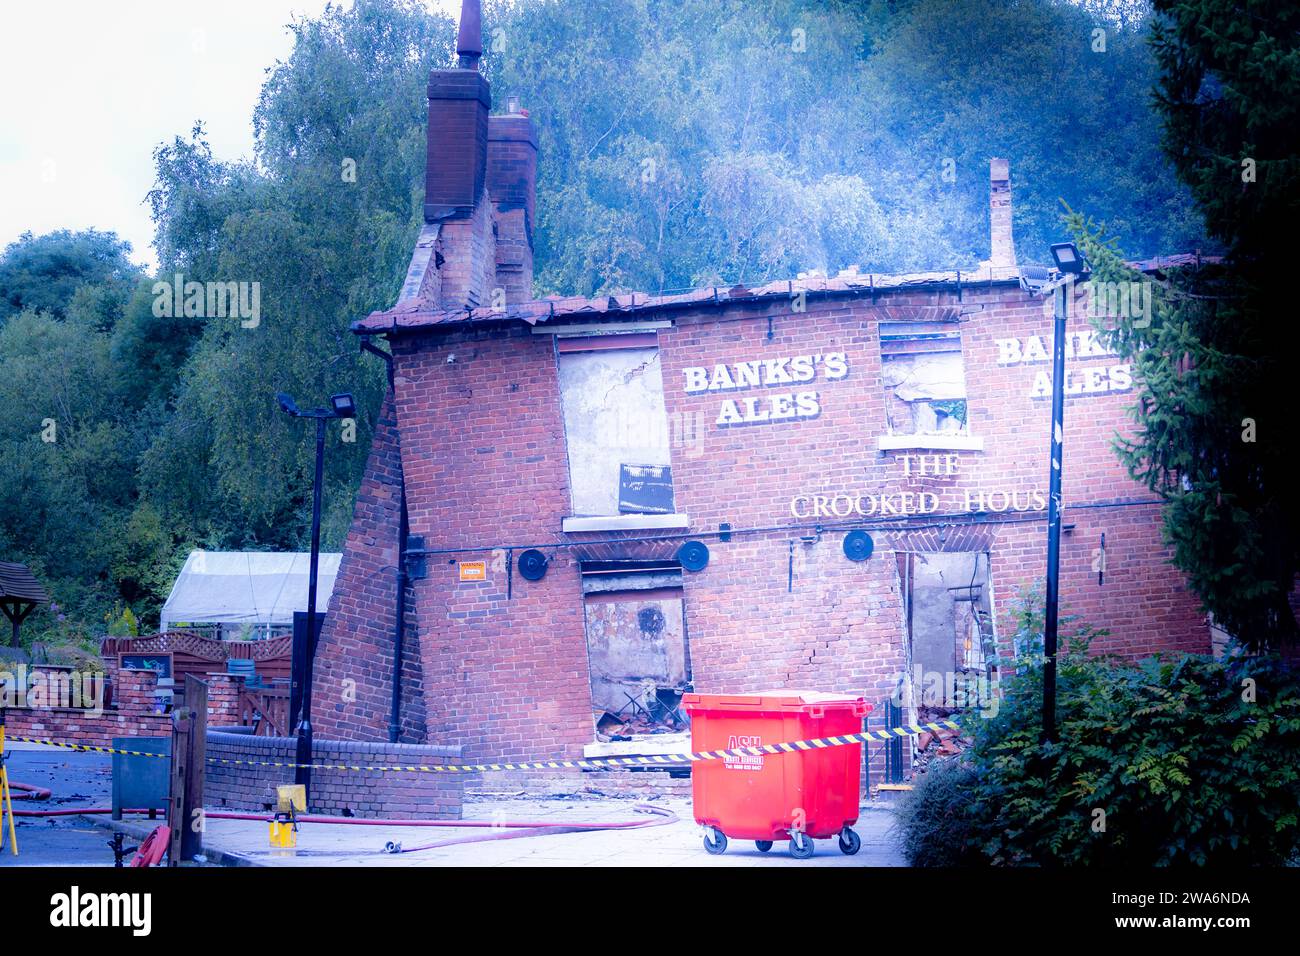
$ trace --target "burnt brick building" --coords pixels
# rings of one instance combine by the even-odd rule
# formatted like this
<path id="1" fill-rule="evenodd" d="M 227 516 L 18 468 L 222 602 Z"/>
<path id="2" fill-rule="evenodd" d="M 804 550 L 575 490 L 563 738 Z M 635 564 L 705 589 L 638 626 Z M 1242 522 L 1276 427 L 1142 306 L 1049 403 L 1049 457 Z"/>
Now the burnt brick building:
<path id="1" fill-rule="evenodd" d="M 1045 577 L 1051 342 L 1050 303 L 1023 290 L 1012 244 L 1010 174 L 1005 160 L 991 162 L 991 257 L 974 272 L 812 275 L 755 288 L 704 288 L 681 294 L 534 299 L 531 285 L 537 140 L 526 112 L 492 116 L 490 91 L 480 72 L 477 3 L 469 2 L 461 19 L 460 68 L 430 75 L 426 217 L 398 303 L 353 324 L 373 350 L 390 352 L 390 382 L 316 661 L 316 734 L 325 737 L 459 745 L 472 760 L 581 755 L 605 731 L 662 721 L 683 689 L 720 693 L 786 688 L 859 692 L 878 704 L 900 691 L 915 705 L 971 676 L 988 676 L 988 659 L 1011 642 L 1015 601 Z M 1082 288 L 1070 314 L 1066 385 L 1062 610 L 1109 632 L 1096 649 L 1124 654 L 1210 650 L 1210 629 L 1161 542 L 1159 504 L 1128 477 L 1111 448 L 1114 435 L 1131 430 L 1132 372 L 1096 339 Z"/>

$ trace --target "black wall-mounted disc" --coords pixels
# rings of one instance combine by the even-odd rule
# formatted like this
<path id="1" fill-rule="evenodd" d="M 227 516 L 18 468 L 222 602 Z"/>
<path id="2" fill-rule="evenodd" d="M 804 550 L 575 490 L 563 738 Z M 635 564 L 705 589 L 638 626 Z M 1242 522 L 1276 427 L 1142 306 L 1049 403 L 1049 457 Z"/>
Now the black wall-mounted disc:
<path id="1" fill-rule="evenodd" d="M 520 575 L 528 581 L 537 581 L 542 579 L 546 573 L 547 567 L 549 562 L 545 555 L 538 549 L 527 549 L 520 554 L 518 560 L 518 567 Z"/>
<path id="2" fill-rule="evenodd" d="M 709 552 L 707 547 L 703 542 L 692 540 L 684 543 L 677 551 L 677 558 L 682 567 L 689 571 L 698 572 L 707 566 L 709 559 Z"/>
<path id="3" fill-rule="evenodd" d="M 872 554 L 874 549 L 874 541 L 866 531 L 854 530 L 845 535 L 843 546 L 844 553 L 850 560 L 857 561 L 867 560 Z"/>

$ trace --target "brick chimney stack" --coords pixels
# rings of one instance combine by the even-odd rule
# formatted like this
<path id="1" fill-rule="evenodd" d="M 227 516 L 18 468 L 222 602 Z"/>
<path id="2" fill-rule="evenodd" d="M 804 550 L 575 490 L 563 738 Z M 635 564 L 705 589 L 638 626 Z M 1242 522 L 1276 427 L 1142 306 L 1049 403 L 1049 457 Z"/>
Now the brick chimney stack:
<path id="1" fill-rule="evenodd" d="M 523 109 L 491 118 L 491 90 L 478 68 L 483 51 L 480 0 L 463 0 L 457 42 L 458 68 L 431 71 L 428 84 L 428 117 L 424 229 L 418 244 L 401 298 L 418 298 L 426 307 L 450 310 L 481 307 L 504 307 L 531 299 L 533 267 L 532 238 L 536 181 L 537 143 L 531 119 Z"/>
<path id="2" fill-rule="evenodd" d="M 462 66 L 456 69 L 431 71 L 427 88 L 428 108 L 425 214 L 426 222 L 440 222 L 470 215 L 484 187 L 489 114 L 491 102 L 489 85 L 477 68 L 482 43 L 468 38 L 469 29 L 479 30 L 478 0 L 464 0 L 458 52 Z"/>
<path id="3" fill-rule="evenodd" d="M 504 291 L 506 305 L 532 300 L 533 260 L 532 234 L 536 189 L 537 141 L 532 121 L 525 111 L 491 117 L 489 127 L 488 160 L 488 188 L 494 210 L 497 230 L 496 243 L 496 278 L 498 287 Z"/>
<path id="4" fill-rule="evenodd" d="M 491 213 L 483 199 L 485 194 L 489 116 L 491 101 L 489 84 L 476 67 L 481 54 L 481 17 L 479 0 L 463 0 L 458 42 L 459 68 L 431 71 L 428 84 L 428 119 L 424 220 L 439 227 L 439 253 L 444 261 L 435 303 L 442 308 L 472 307 L 485 303 L 492 284 L 494 267 L 491 245 Z"/>
<path id="5" fill-rule="evenodd" d="M 1009 174 L 1009 162 L 1005 159 L 995 158 L 990 160 L 990 210 L 991 252 L 990 265 L 994 268 L 1013 268 L 1017 265 L 1012 232 L 1012 204 Z"/>

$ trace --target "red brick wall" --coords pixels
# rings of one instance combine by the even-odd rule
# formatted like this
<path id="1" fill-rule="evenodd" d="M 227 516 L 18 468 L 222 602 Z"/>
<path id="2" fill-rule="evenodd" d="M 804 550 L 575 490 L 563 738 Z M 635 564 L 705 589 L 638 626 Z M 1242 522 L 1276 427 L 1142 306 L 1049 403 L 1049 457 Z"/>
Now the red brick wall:
<path id="1" fill-rule="evenodd" d="M 341 771 L 318 769 L 313 771 L 308 811 L 325 815 L 353 815 L 363 818 L 426 819 L 460 819 L 465 778 L 454 773 L 382 771 Z M 209 809 L 267 810 L 275 806 L 277 785 L 295 783 L 293 768 L 240 765 L 209 761 L 205 779 L 205 806 Z M 366 766 L 423 765 L 459 762 L 460 750 L 455 747 L 333 741 L 316 738 L 313 743 L 313 763 Z M 263 763 L 292 762 L 297 751 L 294 737 L 264 737 L 208 732 L 207 757 Z"/>
<path id="2" fill-rule="evenodd" d="M 678 510 L 689 513 L 692 533 L 800 525 L 789 510 L 793 495 L 933 490 L 943 495 L 943 512 L 956 512 L 950 532 L 991 544 L 994 599 L 1002 638 L 1009 634 L 1011 605 L 1021 585 L 1041 583 L 1045 565 L 1046 512 L 987 517 L 973 533 L 957 493 L 1002 490 L 1047 492 L 1048 400 L 1028 396 L 1035 373 L 1048 364 L 998 366 L 994 339 L 1040 335 L 1050 349 L 1051 323 L 1041 303 L 1008 286 L 950 292 L 900 291 L 870 297 L 809 298 L 807 314 L 791 314 L 788 303 L 753 303 L 672 315 L 677 326 L 658 335 L 669 419 L 701 423 L 702 445 L 677 444 L 671 453 Z M 619 544 L 615 534 L 563 535 L 559 523 L 569 512 L 568 467 L 552 341 L 521 326 L 405 336 L 396 342 L 396 413 L 413 530 L 433 549 L 486 549 L 429 557 L 427 578 L 413 586 L 429 738 L 463 745 L 474 760 L 577 754 L 593 738 L 578 562 L 585 557 L 666 557 L 679 542 Z M 904 668 L 904 628 L 894 547 L 976 547 L 893 537 L 897 519 L 876 528 L 877 554 L 865 563 L 849 562 L 840 551 L 846 519 L 819 519 L 828 529 L 808 544 L 794 527 L 707 541 L 713 557 L 705 571 L 685 574 L 684 602 L 695 687 L 703 693 L 784 687 L 861 692 L 879 706 Z M 1136 655 L 1159 650 L 1209 650 L 1208 631 L 1160 539 L 1158 507 L 1141 503 L 1152 496 L 1129 479 L 1110 448 L 1114 433 L 1128 429 L 1132 391 L 1071 397 L 1066 404 L 1065 479 L 1066 521 L 1075 524 L 1062 546 L 1062 609 L 1111 632 L 1098 648 Z M 960 311 L 971 433 L 985 440 L 984 451 L 957 451 L 958 475 L 936 480 L 905 479 L 898 453 L 876 450 L 885 428 L 877 322 L 931 319 Z M 726 428 L 714 426 L 725 397 L 764 396 L 784 389 L 686 394 L 683 368 L 834 351 L 848 354 L 848 376 L 789 387 L 818 390 L 821 410 L 817 418 Z M 531 584 L 515 574 L 509 598 L 504 548 L 586 540 L 591 545 L 556 551 L 546 578 Z M 392 626 L 366 589 L 356 590 L 341 576 L 330 617 L 372 617 L 376 632 Z M 363 498 L 344 562 L 376 562 L 364 530 L 374 521 L 373 503 Z M 487 559 L 487 582 L 459 583 L 456 560 Z M 1107 533 L 1107 581 L 1099 586 L 1090 564 L 1102 530 Z M 1113 358 L 1072 359 L 1068 368 L 1118 364 Z M 1080 301 L 1069 329 L 1089 329 Z M 364 643 L 346 653 L 365 659 Z M 797 565 L 790 582 L 791 540 Z"/>
<path id="3" fill-rule="evenodd" d="M 1063 485 L 1064 523 L 1076 526 L 1061 539 L 1061 612 L 1112 632 L 1095 649 L 1136 655 L 1161 650 L 1206 652 L 1209 648 L 1209 630 L 1181 574 L 1168 564 L 1172 552 L 1164 546 L 1160 530 L 1160 506 L 1149 504 L 1094 507 L 1115 501 L 1152 501 L 1153 495 L 1130 478 L 1113 450 L 1115 436 L 1132 433 L 1133 422 L 1128 413 L 1135 391 L 1067 396 L 1064 413 Z M 998 365 L 994 339 L 1040 336 L 1050 351 L 1052 320 L 1043 310 L 1045 300 L 1015 294 L 968 296 L 966 301 L 993 306 L 963 326 L 963 344 L 973 431 L 985 438 L 986 452 L 962 457 L 974 459 L 970 471 L 979 476 L 978 488 L 1016 485 L 1047 488 L 1050 398 L 1027 397 L 1034 373 L 1048 365 Z M 1041 521 L 1002 527 L 992 555 L 993 577 L 1003 634 L 1009 626 L 1009 608 L 1018 584 L 1042 584 L 1046 566 L 1046 523 Z M 1092 558 L 1103 530 L 1106 534 L 1107 568 L 1103 585 L 1092 571 Z M 1081 297 L 1073 305 L 1067 332 L 1084 331 L 1091 328 Z M 1098 358 L 1067 359 L 1067 370 L 1118 364 L 1118 359 Z"/>
<path id="4" fill-rule="evenodd" d="M 171 733 L 171 716 L 153 713 L 156 675 L 153 671 L 121 670 L 116 678 L 114 692 L 116 706 L 98 713 L 76 708 L 6 708 L 6 734 L 11 737 L 26 736 L 96 746 L 111 746 L 113 737 L 144 736 L 165 736 Z"/>
<path id="5" fill-rule="evenodd" d="M 239 700 L 244 684 L 243 676 L 213 673 L 207 676 L 207 726 L 211 728 L 234 726 L 239 724 L 240 714 Z"/>
<path id="6" fill-rule="evenodd" d="M 498 544 L 553 540 L 568 506 L 567 461 L 551 340 L 518 328 L 499 337 L 455 336 L 430 349 L 401 344 L 397 349 L 398 410 L 412 534 L 424 535 L 428 548 L 491 547 Z M 514 759 L 537 753 L 570 753 L 592 738 L 586 652 L 577 566 L 570 554 L 557 557 L 543 582 L 529 583 L 516 574 L 508 600 L 503 553 L 429 556 L 427 578 L 412 587 L 419 615 L 429 739 L 464 745 L 470 756 Z M 488 560 L 489 580 L 484 583 L 458 583 L 456 558 Z"/>
<path id="7" fill-rule="evenodd" d="M 320 737 L 355 740 L 387 741 L 391 707 L 391 679 L 393 668 L 396 576 L 400 511 L 401 461 L 392 394 L 388 395 L 382 407 L 334 591 L 344 599 L 333 600 L 318 642 L 312 705 L 313 730 Z M 417 620 L 409 600 L 403 659 L 404 689 L 399 740 L 423 742 L 426 734 Z"/>

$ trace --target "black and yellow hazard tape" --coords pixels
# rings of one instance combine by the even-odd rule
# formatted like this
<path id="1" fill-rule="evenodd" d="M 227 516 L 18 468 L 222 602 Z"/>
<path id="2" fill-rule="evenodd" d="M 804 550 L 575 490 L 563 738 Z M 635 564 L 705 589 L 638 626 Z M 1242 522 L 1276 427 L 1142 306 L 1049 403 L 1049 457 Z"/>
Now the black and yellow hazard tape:
<path id="1" fill-rule="evenodd" d="M 960 731 L 959 725 L 950 719 L 920 724 L 907 724 L 888 729 L 797 741 L 721 750 L 674 754 L 505 763 L 406 765 L 365 765 L 314 763 L 310 764 L 208 757 L 206 762 L 224 765 L 287 768 L 309 767 L 315 770 L 366 772 L 464 773 L 565 769 L 596 769 L 677 764 L 724 759 L 730 757 L 773 755 L 888 740 L 945 730 Z M 10 736 L 10 740 L 41 744 L 80 751 L 150 757 L 164 757 L 168 755 L 60 742 L 41 738 Z"/>
<path id="2" fill-rule="evenodd" d="M 77 751 L 129 755 L 133 756 L 170 758 L 170 755 L 150 752 L 145 752 L 62 742 L 44 738 L 29 737 L 9 734 L 6 739 L 10 741 L 16 741 L 39 744 Z"/>

